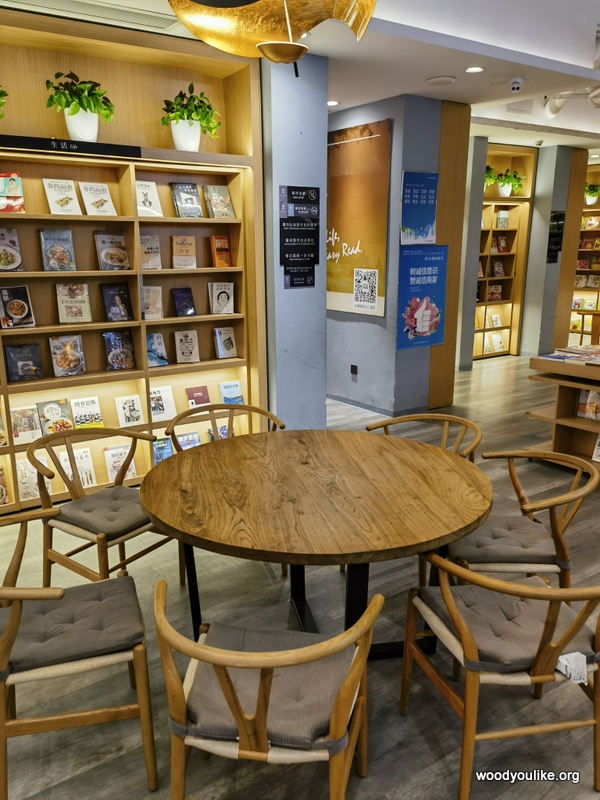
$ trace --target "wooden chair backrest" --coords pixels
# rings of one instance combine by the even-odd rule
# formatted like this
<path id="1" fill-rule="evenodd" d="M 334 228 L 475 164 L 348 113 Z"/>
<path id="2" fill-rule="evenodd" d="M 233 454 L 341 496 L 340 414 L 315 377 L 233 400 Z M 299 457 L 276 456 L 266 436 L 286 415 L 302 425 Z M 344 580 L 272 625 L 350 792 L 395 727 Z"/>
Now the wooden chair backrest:
<path id="1" fill-rule="evenodd" d="M 477 424 L 465 418 L 457 416 L 439 413 L 421 413 L 398 416 L 366 425 L 366 431 L 372 431 L 383 428 L 385 435 L 391 435 L 390 427 L 406 423 L 424 423 L 436 425 L 439 429 L 439 447 L 474 461 L 474 453 L 482 438 L 482 432 Z"/>
<path id="2" fill-rule="evenodd" d="M 85 495 L 77 466 L 73 445 L 88 441 L 104 438 L 119 437 L 129 440 L 129 449 L 125 459 L 114 479 L 113 486 L 122 485 L 128 469 L 133 459 L 139 441 L 153 442 L 157 438 L 152 434 L 120 428 L 104 428 L 89 428 L 48 434 L 36 440 L 29 445 L 26 452 L 27 458 L 37 471 L 38 485 L 42 507 L 47 508 L 52 507 L 52 501 L 46 486 L 46 479 L 51 480 L 58 474 L 64 482 L 72 501 Z M 44 450 L 55 468 L 56 472 L 41 462 L 37 456 L 39 450 Z M 63 450 L 67 453 L 71 475 L 68 474 L 60 459 L 59 452 Z"/>
<path id="3" fill-rule="evenodd" d="M 479 661 L 479 656 L 476 644 L 467 623 L 461 614 L 453 598 L 450 577 L 456 579 L 462 584 L 471 584 L 503 594 L 526 599 L 546 601 L 548 605 L 544 626 L 532 667 L 529 671 L 533 683 L 543 683 L 554 679 L 554 672 L 558 658 L 572 639 L 581 629 L 600 603 L 600 586 L 578 588 L 558 589 L 547 587 L 535 587 L 493 578 L 469 570 L 434 554 L 429 554 L 422 557 L 439 570 L 440 588 L 446 607 L 460 638 L 465 657 L 470 660 Z M 580 601 L 582 605 L 573 622 L 559 638 L 556 634 L 556 627 L 562 605 Z M 600 616 L 596 623 L 593 649 L 597 652 L 600 647 Z"/>
<path id="4" fill-rule="evenodd" d="M 166 582 L 162 579 L 156 584 L 154 605 L 158 645 L 164 672 L 171 718 L 182 725 L 187 725 L 186 703 L 181 680 L 173 654 L 173 649 L 191 658 L 211 663 L 238 729 L 240 746 L 240 757 L 266 761 L 268 749 L 267 716 L 274 669 L 299 665 L 326 658 L 353 644 L 357 647 L 355 656 L 343 682 L 335 702 L 330 722 L 329 737 L 333 739 L 343 738 L 359 685 L 366 692 L 366 662 L 371 643 L 373 625 L 385 601 L 380 594 L 374 595 L 365 613 L 351 628 L 326 641 L 295 650 L 256 653 L 222 650 L 191 641 L 177 632 L 166 619 Z M 229 668 L 246 668 L 260 671 L 258 690 L 252 714 L 243 710 L 229 674 Z"/>
<path id="5" fill-rule="evenodd" d="M 219 428 L 225 428 L 227 437 L 234 435 L 234 429 L 233 420 L 237 416 L 256 414 L 266 419 L 267 428 L 270 432 L 285 428 L 285 424 L 271 412 L 256 406 L 236 403 L 237 404 L 208 404 L 188 409 L 180 413 L 170 421 L 165 430 L 165 434 L 170 437 L 176 451 L 181 452 L 182 448 L 177 437 L 176 429 L 180 425 L 194 423 L 209 423 L 216 442 L 220 437 Z"/>
<path id="6" fill-rule="evenodd" d="M 573 455 L 544 451 L 517 450 L 482 453 L 482 459 L 506 459 L 509 474 L 522 514 L 532 519 L 541 511 L 549 511 L 550 532 L 556 547 L 558 557 L 565 562 L 569 560 L 563 535 L 579 509 L 583 501 L 600 484 L 600 472 L 591 462 Z M 568 475 L 565 480 L 567 487 L 558 494 L 531 501 L 522 483 L 522 472 L 515 461 L 520 459 L 525 459 L 522 464 L 532 461 L 543 462 L 569 469 Z M 539 480 L 534 489 L 539 492 Z"/>

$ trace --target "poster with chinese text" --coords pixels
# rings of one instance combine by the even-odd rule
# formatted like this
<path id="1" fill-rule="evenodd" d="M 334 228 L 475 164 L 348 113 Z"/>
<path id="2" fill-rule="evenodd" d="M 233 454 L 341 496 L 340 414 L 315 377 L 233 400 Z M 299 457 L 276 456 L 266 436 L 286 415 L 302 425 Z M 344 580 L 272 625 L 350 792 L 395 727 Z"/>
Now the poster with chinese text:
<path id="1" fill-rule="evenodd" d="M 397 349 L 407 349 L 416 346 L 426 346 L 442 344 L 444 340 L 444 313 L 446 290 L 446 280 L 448 249 L 447 245 L 421 247 L 413 246 L 400 248 Z"/>
<path id="2" fill-rule="evenodd" d="M 401 239 L 401 245 L 436 244 L 436 214 L 438 173 L 421 173 L 403 172 L 402 196 Z"/>

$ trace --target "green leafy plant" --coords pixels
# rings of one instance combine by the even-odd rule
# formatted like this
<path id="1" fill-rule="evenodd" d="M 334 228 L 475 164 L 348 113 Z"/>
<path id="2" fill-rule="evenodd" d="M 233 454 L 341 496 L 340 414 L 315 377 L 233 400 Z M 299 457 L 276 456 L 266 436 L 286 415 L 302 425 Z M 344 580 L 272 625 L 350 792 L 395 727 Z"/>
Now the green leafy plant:
<path id="1" fill-rule="evenodd" d="M 507 169 L 503 172 L 496 173 L 496 182 L 500 185 L 510 185 L 514 194 L 518 193 L 523 187 L 525 176 L 521 176 L 516 170 L 511 171 Z"/>
<path id="2" fill-rule="evenodd" d="M 57 111 L 66 110 L 67 114 L 71 116 L 76 114 L 80 109 L 98 114 L 105 121 L 110 121 L 114 116 L 114 106 L 106 96 L 106 90 L 100 88 L 100 84 L 94 81 L 81 81 L 76 74 L 72 72 L 67 73 L 57 72 L 54 77 L 54 82 L 46 79 L 46 89 L 52 92 L 48 98 L 47 107 L 56 106 Z M 59 82 L 59 78 L 66 78 L 67 80 Z"/>
<path id="3" fill-rule="evenodd" d="M 213 107 L 206 95 L 202 92 L 198 95 L 194 94 L 194 83 L 188 85 L 188 91 L 181 90 L 172 101 L 164 100 L 163 110 L 166 114 L 161 119 L 161 125 L 167 125 L 172 121 L 198 121 L 202 133 L 214 138 L 218 136 L 217 131 L 221 122 L 214 117 L 220 115 Z"/>
<path id="4" fill-rule="evenodd" d="M 486 169 L 484 177 L 484 190 L 489 188 L 496 183 L 497 179 L 494 169 L 490 165 L 486 165 Z"/>
<path id="5" fill-rule="evenodd" d="M 600 184 L 591 184 L 586 181 L 585 188 L 585 195 L 590 197 L 597 198 L 600 194 Z"/>
<path id="6" fill-rule="evenodd" d="M 2 86 L 0 86 L 0 119 L 4 118 L 4 113 L 3 108 L 6 102 L 6 98 L 9 96 L 7 91 L 2 88 Z"/>

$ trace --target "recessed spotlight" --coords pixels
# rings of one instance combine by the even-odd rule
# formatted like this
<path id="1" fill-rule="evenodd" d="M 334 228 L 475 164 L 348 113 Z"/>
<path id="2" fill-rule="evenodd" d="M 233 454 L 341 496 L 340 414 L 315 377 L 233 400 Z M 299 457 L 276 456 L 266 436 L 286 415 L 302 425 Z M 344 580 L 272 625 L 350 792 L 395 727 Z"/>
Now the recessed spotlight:
<path id="1" fill-rule="evenodd" d="M 312 35 L 311 34 L 310 32 L 306 32 L 302 34 L 301 35 L 299 38 L 300 40 L 308 38 Z"/>
<path id="2" fill-rule="evenodd" d="M 339 101 L 335 100 L 330 100 L 328 101 L 327 102 L 327 106 L 330 107 L 334 107 L 338 105 L 339 103 Z"/>
<path id="3" fill-rule="evenodd" d="M 471 74 L 480 73 L 484 71 L 484 68 L 476 66 L 466 68 L 465 72 Z"/>
<path id="4" fill-rule="evenodd" d="M 596 154 L 592 154 L 590 157 L 590 158 L 595 159 L 600 158 L 600 156 Z"/>
<path id="5" fill-rule="evenodd" d="M 427 83 L 431 85 L 440 86 L 453 84 L 456 82 L 456 78 L 452 76 L 438 76 L 427 79 Z"/>

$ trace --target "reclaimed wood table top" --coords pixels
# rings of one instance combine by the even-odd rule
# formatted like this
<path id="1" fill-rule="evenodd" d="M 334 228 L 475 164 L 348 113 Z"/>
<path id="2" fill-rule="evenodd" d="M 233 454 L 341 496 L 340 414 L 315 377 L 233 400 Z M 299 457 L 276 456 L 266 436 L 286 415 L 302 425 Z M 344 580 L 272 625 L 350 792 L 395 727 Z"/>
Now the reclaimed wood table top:
<path id="1" fill-rule="evenodd" d="M 361 564 L 406 556 L 450 543 L 477 528 L 488 516 L 492 502 L 492 488 L 486 475 L 468 460 L 431 445 L 392 436 L 351 431 L 309 430 L 287 430 L 238 436 L 183 451 L 153 467 L 144 478 L 140 492 L 141 504 L 158 529 L 195 547 L 243 558 L 293 564 Z"/>

